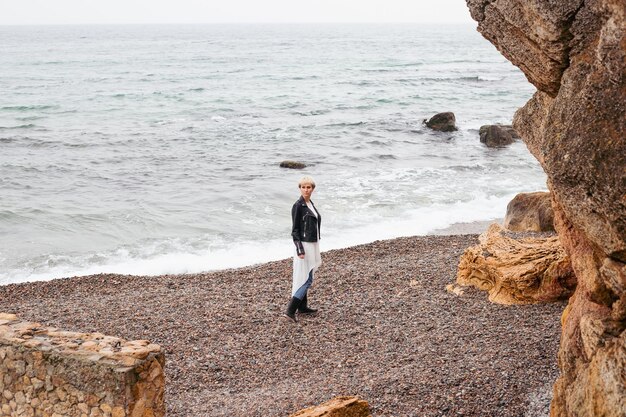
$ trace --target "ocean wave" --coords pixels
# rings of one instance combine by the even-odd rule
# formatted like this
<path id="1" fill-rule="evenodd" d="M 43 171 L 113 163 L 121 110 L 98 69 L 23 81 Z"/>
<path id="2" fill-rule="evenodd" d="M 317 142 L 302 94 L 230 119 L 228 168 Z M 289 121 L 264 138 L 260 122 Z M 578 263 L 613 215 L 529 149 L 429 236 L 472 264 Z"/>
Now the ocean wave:
<path id="1" fill-rule="evenodd" d="M 17 120 L 24 121 L 25 122 L 38 120 L 47 118 L 47 116 L 25 116 L 23 117 L 18 117 L 14 118 Z"/>
<path id="2" fill-rule="evenodd" d="M 396 78 L 394 81 L 404 84 L 411 85 L 416 85 L 416 82 L 420 80 L 417 78 Z"/>
<path id="3" fill-rule="evenodd" d="M 71 143 L 65 142 L 62 144 L 64 147 L 71 148 L 89 148 L 97 146 L 99 146 L 99 144 L 95 143 Z"/>
<path id="4" fill-rule="evenodd" d="M 24 125 L 10 126 L 0 126 L 0 130 L 11 130 L 30 129 L 38 127 L 34 124 L 22 124 Z"/>
<path id="5" fill-rule="evenodd" d="M 21 171 L 21 172 L 38 174 L 43 172 L 44 171 L 40 169 L 33 166 L 17 165 L 7 164 L 3 164 L 2 167 L 9 168 Z"/>
<path id="6" fill-rule="evenodd" d="M 363 69 L 359 70 L 362 72 L 371 73 L 380 73 L 391 72 L 395 72 L 398 70 L 386 68 L 374 68 L 372 69 Z"/>
<path id="7" fill-rule="evenodd" d="M 379 85 L 380 83 L 376 81 L 368 80 L 353 80 L 349 81 L 340 81 L 336 83 L 342 85 L 347 85 L 363 87 L 370 86 Z"/>
<path id="8" fill-rule="evenodd" d="M 317 110 L 313 110 L 306 112 L 292 112 L 292 114 L 300 116 L 315 116 L 330 113 L 330 111 L 325 109 L 315 109 Z"/>
<path id="9" fill-rule="evenodd" d="M 53 147 L 57 146 L 62 145 L 62 142 L 57 140 L 47 140 L 32 138 L 28 138 L 26 143 L 25 144 L 26 147 L 35 148 L 40 148 Z"/>
<path id="10" fill-rule="evenodd" d="M 24 264 L 0 272 L 0 284 L 47 280 L 65 277 L 110 273 L 153 276 L 157 275 L 193 273 L 241 267 L 288 258 L 292 255 L 293 246 L 287 238 L 264 239 L 260 241 L 240 241 L 208 236 L 201 239 L 188 240 L 177 238 L 139 242 L 135 245 L 125 245 L 109 251 L 91 252 L 80 255 L 56 254 L 43 255 Z M 459 223 L 479 222 L 500 219 L 506 210 L 506 206 L 514 194 L 501 197 L 478 196 L 466 201 L 447 204 L 429 204 L 421 208 L 409 210 L 395 218 L 370 218 L 370 222 L 343 227 L 339 230 L 328 230 L 322 243 L 322 250 L 325 251 L 405 236 L 426 235 Z M 382 209 L 393 207 L 392 203 L 377 201 L 370 206 Z M 10 216 L 14 213 L 3 213 Z"/>
<path id="11" fill-rule="evenodd" d="M 36 110 L 42 110 L 57 109 L 60 107 L 57 105 L 20 105 L 18 106 L 6 106 L 0 107 L 0 111 L 18 111 L 22 112 Z"/>
<path id="12" fill-rule="evenodd" d="M 102 273 L 111 273 L 154 276 L 153 275 L 194 273 L 240 267 L 265 262 L 283 259 L 290 256 L 293 245 L 285 239 L 256 242 L 238 242 L 235 246 L 219 239 L 200 243 L 173 239 L 168 240 L 149 242 L 140 247 L 123 246 L 111 251 L 94 253 L 80 256 L 72 256 L 52 254 L 41 256 L 25 265 L 13 268 L 0 275 L 0 285 L 12 283 L 35 281 L 44 281 L 63 277 L 92 275 Z"/>
<path id="13" fill-rule="evenodd" d="M 464 82 L 468 81 L 473 82 L 487 82 L 502 81 L 503 78 L 490 77 L 484 76 L 460 76 L 458 77 L 429 77 L 419 78 L 420 81 L 448 82 Z"/>
<path id="14" fill-rule="evenodd" d="M 71 61 L 54 60 L 56 61 L 40 61 L 29 63 L 29 65 L 37 66 L 48 65 L 58 65 L 68 63 Z"/>
<path id="15" fill-rule="evenodd" d="M 353 122 L 337 123 L 325 124 L 324 127 L 348 127 L 361 126 L 366 124 L 366 122 L 360 121 L 358 122 Z"/>
<path id="16" fill-rule="evenodd" d="M 381 146 L 387 146 L 391 145 L 387 142 L 378 140 L 374 140 L 372 141 L 368 141 L 367 144 Z"/>
<path id="17" fill-rule="evenodd" d="M 413 67 L 422 66 L 426 63 L 422 62 L 410 62 L 408 63 L 395 64 L 391 64 L 388 66 L 393 67 Z"/>
<path id="18" fill-rule="evenodd" d="M 10 210 L 0 210 L 0 220 L 4 221 L 11 220 L 18 218 L 22 218 L 23 217 L 16 214 L 16 213 Z"/>

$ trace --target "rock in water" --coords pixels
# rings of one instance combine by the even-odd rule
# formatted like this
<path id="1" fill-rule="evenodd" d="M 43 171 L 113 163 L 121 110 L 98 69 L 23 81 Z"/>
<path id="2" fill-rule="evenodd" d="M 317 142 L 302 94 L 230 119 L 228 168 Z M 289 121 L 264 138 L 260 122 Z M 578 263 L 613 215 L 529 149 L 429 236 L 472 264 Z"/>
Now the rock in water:
<path id="1" fill-rule="evenodd" d="M 288 160 L 286 160 L 281 162 L 279 166 L 282 168 L 295 169 L 302 169 L 306 167 L 307 165 L 301 162 L 294 161 Z"/>
<path id="2" fill-rule="evenodd" d="M 480 142 L 484 143 L 487 147 L 502 147 L 510 144 L 514 142 L 514 139 L 508 130 L 498 125 L 485 125 L 480 128 L 479 132 L 480 138 Z"/>
<path id="3" fill-rule="evenodd" d="M 516 140 L 521 139 L 519 135 L 515 130 L 512 125 L 496 125 L 498 126 L 502 129 L 509 133 L 514 140 Z"/>
<path id="4" fill-rule="evenodd" d="M 533 155 L 539 160 L 548 178 L 548 187 L 552 194 L 556 229 L 561 243 L 570 257 L 579 284 L 562 317 L 563 326 L 559 356 L 560 376 L 555 385 L 551 411 L 551 417 L 625 416 L 626 406 L 626 227 L 626 79 L 625 74 L 626 34 L 626 9 L 624 0 L 507 0 L 467 0 L 472 17 L 479 22 L 478 29 L 507 58 L 521 69 L 538 90 L 528 103 L 515 114 L 513 125 Z"/>
<path id="5" fill-rule="evenodd" d="M 535 192 L 533 193 L 522 193 L 518 194 L 511 200 L 507 206 L 507 210 L 503 225 L 505 229 L 513 231 L 553 232 L 554 232 L 554 213 L 551 204 L 550 193 L 546 192 Z"/>
<path id="6" fill-rule="evenodd" d="M 428 121 L 424 121 L 427 127 L 437 131 L 448 132 L 457 130 L 455 123 L 455 116 L 453 112 L 446 112 L 442 113 L 439 113 L 430 118 Z"/>
<path id="7" fill-rule="evenodd" d="M 481 290 L 489 292 L 489 300 L 501 304 L 527 304 L 541 302 L 551 302 L 568 298 L 576 287 L 576 282 L 569 259 L 556 236 L 545 238 L 525 238 L 517 239 L 507 236 L 504 230 L 497 224 L 492 224 L 486 232 L 479 236 L 479 245 L 466 249 L 460 260 L 457 276 L 457 284 L 464 286 L 474 286 Z"/>

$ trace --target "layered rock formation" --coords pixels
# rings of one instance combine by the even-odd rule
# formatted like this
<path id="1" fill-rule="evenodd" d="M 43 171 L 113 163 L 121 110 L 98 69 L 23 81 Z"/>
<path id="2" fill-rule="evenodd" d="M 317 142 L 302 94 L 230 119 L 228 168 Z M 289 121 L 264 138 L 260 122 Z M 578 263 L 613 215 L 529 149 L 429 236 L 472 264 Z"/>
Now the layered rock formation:
<path id="1" fill-rule="evenodd" d="M 534 156 L 538 159 L 548 176 L 548 187 L 552 193 L 556 231 L 571 260 L 579 284 L 563 315 L 563 326 L 559 359 L 561 377 L 556 382 L 551 416 L 623 416 L 626 409 L 626 338 L 624 331 L 626 324 L 626 125 L 626 83 L 624 74 L 626 46 L 626 2 L 622 0 L 466 0 L 473 18 L 479 22 L 478 29 L 507 58 L 521 69 L 538 90 L 529 102 L 516 113 L 513 124 Z"/>
<path id="2" fill-rule="evenodd" d="M 371 417 L 368 403 L 365 401 L 353 396 L 340 396 L 333 399 L 322 404 L 301 410 L 289 416 L 290 417 Z"/>
<path id="3" fill-rule="evenodd" d="M 554 213 L 551 204 L 550 192 L 535 192 L 533 193 L 521 193 L 517 195 L 509 202 L 503 224 L 504 228 L 513 231 L 554 232 Z"/>
<path id="4" fill-rule="evenodd" d="M 64 331 L 18 320 L 14 314 L 0 314 L 0 416 L 156 417 L 165 416 L 164 387 L 164 355 L 158 345 L 151 344 L 147 341 L 127 341 L 97 333 L 90 334 Z"/>
<path id="5" fill-rule="evenodd" d="M 549 302 L 568 298 L 576 286 L 576 282 L 569 259 L 556 237 L 527 237 L 515 238 L 509 235 L 497 224 L 492 224 L 486 232 L 480 235 L 478 245 L 466 249 L 460 260 L 457 276 L 457 284 L 464 286 L 474 286 L 483 291 L 488 291 L 490 301 L 503 304 L 525 304 L 541 302 Z"/>

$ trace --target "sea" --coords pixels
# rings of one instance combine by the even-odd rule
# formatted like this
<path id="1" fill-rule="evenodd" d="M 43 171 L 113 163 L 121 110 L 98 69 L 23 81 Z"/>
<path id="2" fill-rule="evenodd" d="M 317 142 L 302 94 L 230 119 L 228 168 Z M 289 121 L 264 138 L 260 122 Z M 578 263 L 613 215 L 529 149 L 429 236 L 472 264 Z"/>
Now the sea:
<path id="1" fill-rule="evenodd" d="M 191 273 L 244 266 L 293 256 L 290 209 L 299 196 L 298 181 L 303 175 L 312 176 L 317 184 L 312 199 L 322 215 L 321 251 L 397 237 L 430 234 L 460 223 L 497 221 L 505 215 L 507 203 L 519 192 L 546 190 L 546 175 L 521 140 L 503 148 L 489 148 L 478 141 L 481 124 L 511 123 L 514 112 L 532 96 L 536 88 L 470 25 L 382 24 L 184 25 L 0 26 L 0 285 L 100 273 L 147 275 Z M 444 110 L 455 112 L 458 132 L 433 132 L 422 121 Z M 278 167 L 283 159 L 306 163 L 303 171 Z"/>

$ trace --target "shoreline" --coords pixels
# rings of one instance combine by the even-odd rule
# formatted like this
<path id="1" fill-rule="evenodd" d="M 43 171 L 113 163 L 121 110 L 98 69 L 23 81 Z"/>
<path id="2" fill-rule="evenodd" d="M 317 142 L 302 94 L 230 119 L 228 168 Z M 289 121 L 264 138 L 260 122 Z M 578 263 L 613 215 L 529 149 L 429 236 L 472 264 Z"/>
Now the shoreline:
<path id="1" fill-rule="evenodd" d="M 165 272 L 145 273 L 145 267 L 143 273 L 135 271 L 136 266 L 130 266 L 131 272 L 120 271 L 118 266 L 112 264 L 101 268 L 112 268 L 112 271 L 100 270 L 96 267 L 85 266 L 74 268 L 74 273 L 70 272 L 61 273 L 43 272 L 34 273 L 29 276 L 35 279 L 21 278 L 14 282 L 4 282 L 0 273 L 0 287 L 7 285 L 34 282 L 44 282 L 72 277 L 89 276 L 99 274 L 111 274 L 145 276 L 157 276 L 169 274 Z M 415 235 L 420 237 L 429 236 L 456 235 L 479 234 L 487 230 L 488 226 L 494 222 L 502 224 L 503 218 L 491 220 L 453 223 L 445 228 L 435 229 L 424 235 Z M 258 259 L 258 254 L 254 253 L 255 260 L 247 264 L 242 264 L 238 262 L 229 262 L 233 265 L 221 266 L 200 270 L 193 266 L 190 271 L 172 273 L 184 275 L 189 274 L 206 273 L 252 266 L 285 259 L 291 254 L 292 246 L 288 236 L 284 241 L 282 256 L 266 255 L 266 259 Z M 338 249 L 345 249 L 355 246 L 372 243 L 376 241 L 408 237 L 412 236 L 398 236 L 396 237 L 375 239 L 371 241 L 344 246 L 331 244 L 329 249 L 322 248 L 322 253 Z M 135 259 L 136 262 L 146 265 L 154 263 L 162 263 L 159 257 L 152 259 Z M 272 249 L 276 250 L 276 245 L 273 240 L 270 244 Z M 196 263 L 202 256 L 193 254 Z M 233 257 L 233 254 L 225 254 L 229 257 Z M 212 258 L 217 255 L 207 255 Z M 259 248 L 250 248 L 254 251 Z M 244 253 L 238 253 L 240 257 Z"/>
<path id="2" fill-rule="evenodd" d="M 291 284 L 291 259 L 198 274 L 146 276 L 104 274 L 0 286 L 0 311 L 18 313 L 19 318 L 69 330 L 104 333 L 128 339 L 147 339 L 161 345 L 166 355 L 166 398 L 169 416 L 284 416 L 339 395 L 357 395 L 369 402 L 374 416 L 432 416 L 461 414 L 467 416 L 520 416 L 531 410 L 535 416 L 547 415 L 553 382 L 558 374 L 557 360 L 562 303 L 525 306 L 504 306 L 488 303 L 486 294 L 469 288 L 460 297 L 445 291 L 445 285 L 454 282 L 459 257 L 466 247 L 476 243 L 477 235 L 432 235 L 379 241 L 323 253 L 323 262 L 311 290 L 310 305 L 321 311 L 294 324 L 282 317 Z"/>

